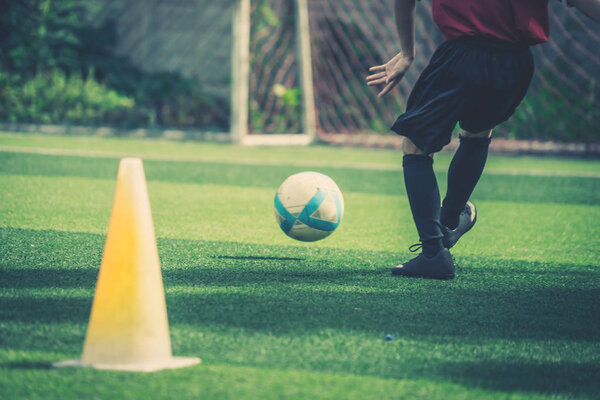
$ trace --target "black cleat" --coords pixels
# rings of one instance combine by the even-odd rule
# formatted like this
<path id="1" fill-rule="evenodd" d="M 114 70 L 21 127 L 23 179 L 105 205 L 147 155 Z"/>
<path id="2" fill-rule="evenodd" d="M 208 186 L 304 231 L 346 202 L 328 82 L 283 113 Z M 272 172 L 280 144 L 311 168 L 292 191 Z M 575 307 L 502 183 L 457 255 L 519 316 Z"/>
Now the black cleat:
<path id="1" fill-rule="evenodd" d="M 428 258 L 422 253 L 411 260 L 392 269 L 392 275 L 399 275 L 409 277 L 416 277 L 434 279 L 453 279 L 455 274 L 454 263 L 451 254 L 447 249 L 443 249 L 435 256 L 431 258 Z"/>
<path id="2" fill-rule="evenodd" d="M 444 226 L 442 226 L 443 239 L 442 239 L 444 247 L 448 249 L 452 248 L 458 241 L 460 237 L 470 230 L 476 222 L 477 218 L 477 212 L 475 207 L 472 202 L 468 201 L 465 206 L 459 217 L 459 221 L 458 226 L 454 229 L 450 229 Z"/>

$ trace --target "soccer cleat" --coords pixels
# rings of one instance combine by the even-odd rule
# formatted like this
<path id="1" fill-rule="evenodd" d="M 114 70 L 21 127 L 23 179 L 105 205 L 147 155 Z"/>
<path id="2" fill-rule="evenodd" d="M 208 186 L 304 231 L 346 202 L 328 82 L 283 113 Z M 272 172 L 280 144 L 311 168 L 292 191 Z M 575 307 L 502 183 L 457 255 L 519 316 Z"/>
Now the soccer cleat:
<path id="1" fill-rule="evenodd" d="M 459 223 L 455 229 L 450 229 L 442 225 L 441 229 L 444 236 L 442 237 L 443 244 L 446 249 L 450 249 L 457 243 L 461 236 L 470 230 L 476 222 L 477 218 L 477 212 L 473 202 L 468 201 L 465 206 L 465 207 L 459 216 Z"/>
<path id="2" fill-rule="evenodd" d="M 453 279 L 455 274 L 454 262 L 450 253 L 447 249 L 442 249 L 436 256 L 429 258 L 422 253 L 411 260 L 392 269 L 392 275 L 399 275 L 409 277 L 416 277 L 434 279 Z"/>

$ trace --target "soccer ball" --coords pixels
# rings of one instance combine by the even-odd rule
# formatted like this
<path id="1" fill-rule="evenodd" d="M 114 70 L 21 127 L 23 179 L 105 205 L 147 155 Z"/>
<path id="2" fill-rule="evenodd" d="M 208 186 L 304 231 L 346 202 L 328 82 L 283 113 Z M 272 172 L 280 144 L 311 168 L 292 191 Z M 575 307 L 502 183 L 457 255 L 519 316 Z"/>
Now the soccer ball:
<path id="1" fill-rule="evenodd" d="M 295 239 L 308 242 L 320 240 L 330 235 L 340 224 L 344 210 L 344 203 L 342 194 L 334 181 L 329 177 L 323 174 L 309 171 L 295 174 L 288 177 L 280 186 L 275 196 L 275 216 L 280 227 L 286 235 Z"/>

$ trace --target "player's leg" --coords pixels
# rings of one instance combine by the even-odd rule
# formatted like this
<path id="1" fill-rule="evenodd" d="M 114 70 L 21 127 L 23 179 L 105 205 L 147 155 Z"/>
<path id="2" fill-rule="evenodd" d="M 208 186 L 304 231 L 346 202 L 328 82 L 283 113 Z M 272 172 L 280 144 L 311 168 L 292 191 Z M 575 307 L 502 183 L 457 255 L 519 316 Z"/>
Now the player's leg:
<path id="1" fill-rule="evenodd" d="M 460 144 L 449 168 L 447 191 L 443 203 L 440 217 L 444 234 L 444 247 L 451 248 L 464 233 L 471 229 L 475 223 L 477 215 L 475 207 L 469 199 L 482 174 L 487 158 L 491 135 L 491 129 L 510 118 L 524 97 L 530 84 L 534 68 L 532 55 L 528 48 L 508 42 L 498 42 L 474 39 L 471 43 L 473 50 L 481 64 L 481 69 L 466 68 L 461 71 L 465 74 L 462 78 L 472 82 L 474 90 L 459 120 L 462 129 L 460 133 Z M 505 65 L 512 65 L 508 70 Z"/>
<path id="2" fill-rule="evenodd" d="M 423 155 L 423 153 L 414 143 L 414 142 L 407 137 L 403 137 L 402 144 L 402 150 L 404 155 Z"/>
<path id="3" fill-rule="evenodd" d="M 472 133 L 462 129 L 459 135 L 460 144 L 453 158 L 449 167 L 447 181 L 447 191 L 442 206 L 440 219 L 442 224 L 451 229 L 455 229 L 459 221 L 459 217 L 471 195 L 480 178 L 487 160 L 488 150 L 491 139 L 492 130 L 485 130 L 480 132 Z"/>
<path id="4" fill-rule="evenodd" d="M 459 137 L 464 138 L 469 138 L 476 139 L 478 138 L 483 139 L 488 139 L 492 137 L 493 130 L 484 130 L 480 132 L 472 133 L 464 129 L 461 129 L 459 133 Z"/>
<path id="5" fill-rule="evenodd" d="M 444 248 L 442 240 L 443 236 L 439 220 L 440 210 L 440 196 L 436 178 L 433 169 L 433 157 L 424 153 L 410 138 L 404 136 L 403 149 L 404 153 L 403 162 L 404 179 L 410 207 L 422 246 L 421 254 L 404 264 L 400 265 L 391 271 L 395 275 L 444 279 L 452 279 L 454 275 L 454 263 L 448 250 Z"/>
<path id="6" fill-rule="evenodd" d="M 444 235 L 443 242 L 444 247 L 449 248 L 453 247 L 463 234 L 470 230 L 474 226 L 477 217 L 475 205 L 469 199 L 482 174 L 487 158 L 492 131 L 488 130 L 472 133 L 462 129 L 459 135 L 460 144 L 452 160 L 448 171 L 446 195 L 442 204 L 440 219 Z"/>
<path id="7" fill-rule="evenodd" d="M 415 224 L 423 247 L 422 250 L 425 255 L 430 258 L 434 256 L 443 249 L 442 241 L 443 235 L 440 224 L 440 195 L 436 178 L 433 168 L 433 159 L 432 154 L 426 155 L 407 137 L 403 138 L 403 167 L 404 179 L 407 195 Z"/>
<path id="8" fill-rule="evenodd" d="M 455 65 L 456 58 L 461 56 L 460 44 L 453 42 L 445 42 L 436 51 L 430 62 L 417 81 L 408 99 L 405 113 L 400 115 L 392 127 L 393 131 L 404 137 L 403 150 L 403 172 L 407 196 L 422 247 L 422 251 L 417 257 L 391 270 L 394 275 L 443 279 L 450 279 L 454 277 L 454 263 L 448 250 L 443 247 L 443 235 L 440 220 L 440 195 L 434 171 L 432 154 L 442 149 L 450 140 L 453 129 L 463 113 L 468 97 L 467 86 L 448 77 L 448 69 Z"/>

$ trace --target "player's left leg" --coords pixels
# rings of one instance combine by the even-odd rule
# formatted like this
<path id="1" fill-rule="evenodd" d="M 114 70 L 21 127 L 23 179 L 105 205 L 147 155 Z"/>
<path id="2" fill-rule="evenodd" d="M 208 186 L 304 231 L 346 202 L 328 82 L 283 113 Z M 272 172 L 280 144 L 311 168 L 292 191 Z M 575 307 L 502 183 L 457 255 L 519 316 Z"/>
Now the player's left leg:
<path id="1" fill-rule="evenodd" d="M 426 155 L 407 137 L 403 138 L 403 169 L 404 179 L 407 195 L 415 224 L 422 244 L 423 253 L 430 258 L 434 256 L 443 249 L 442 240 L 443 236 L 440 223 L 440 195 L 436 178 L 433 168 L 433 154 Z"/>
<path id="2" fill-rule="evenodd" d="M 485 130 L 480 132 L 472 133 L 464 129 L 461 129 L 459 133 L 459 137 L 463 138 L 482 139 L 490 139 L 492 136 L 493 130 Z"/>
<path id="3" fill-rule="evenodd" d="M 491 140 L 492 131 L 488 130 L 472 133 L 462 129 L 459 135 L 460 143 L 449 167 L 447 181 L 447 192 L 442 204 L 440 219 L 444 236 L 444 247 L 451 248 L 463 234 L 472 228 L 476 221 L 476 210 L 474 204 L 468 201 L 482 174 L 487 158 L 489 145 Z"/>
<path id="4" fill-rule="evenodd" d="M 404 153 L 403 162 L 403 168 L 404 178 L 408 200 L 422 246 L 422 253 L 408 262 L 393 269 L 392 274 L 397 275 L 443 279 L 450 279 L 454 277 L 454 264 L 450 254 L 443 246 L 442 237 L 443 239 L 442 227 L 439 221 L 440 215 L 440 196 L 436 178 L 433 169 L 433 160 L 432 155 L 427 155 L 408 138 L 404 136 L 403 149 Z"/>

